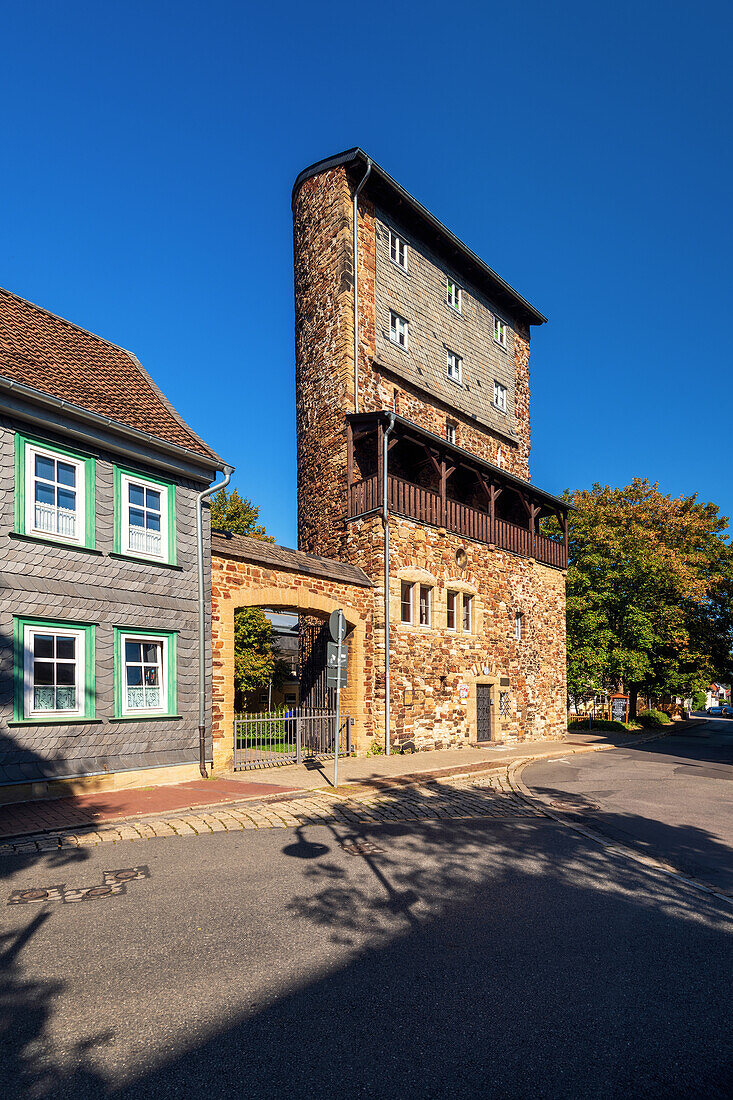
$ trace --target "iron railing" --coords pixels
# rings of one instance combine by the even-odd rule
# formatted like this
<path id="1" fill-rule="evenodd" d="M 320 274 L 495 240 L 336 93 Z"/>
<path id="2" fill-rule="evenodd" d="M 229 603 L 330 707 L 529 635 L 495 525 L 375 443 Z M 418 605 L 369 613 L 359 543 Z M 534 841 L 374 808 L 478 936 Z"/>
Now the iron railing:
<path id="1" fill-rule="evenodd" d="M 335 755 L 337 712 L 307 708 L 295 709 L 238 715 L 234 722 L 234 770 L 243 770 L 270 767 L 302 762 L 307 759 L 328 758 Z M 339 754 L 351 754 L 351 717 L 341 713 L 339 721 Z"/>

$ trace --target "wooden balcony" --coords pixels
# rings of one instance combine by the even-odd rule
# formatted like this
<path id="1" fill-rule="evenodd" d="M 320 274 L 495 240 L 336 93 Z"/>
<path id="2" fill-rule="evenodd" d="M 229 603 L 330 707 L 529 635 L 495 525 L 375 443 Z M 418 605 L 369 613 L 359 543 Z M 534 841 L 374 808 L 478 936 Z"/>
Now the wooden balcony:
<path id="1" fill-rule="evenodd" d="M 387 479 L 387 506 L 389 512 L 479 542 L 492 545 L 522 557 L 532 558 L 558 569 L 567 569 L 567 504 L 451 445 L 410 425 L 408 436 L 413 444 L 417 442 L 425 446 L 428 458 L 426 469 L 433 473 L 440 488 L 430 488 L 389 471 Z M 349 422 L 348 518 L 351 519 L 381 510 L 383 505 L 383 461 L 380 450 L 375 459 L 375 472 L 359 479 L 354 478 L 354 432 Z M 462 502 L 448 491 L 449 480 L 459 465 L 465 468 L 483 492 L 484 507 L 474 501 Z M 538 525 L 542 515 L 554 515 L 559 521 L 564 537 L 559 541 L 539 534 Z M 374 421 L 379 447 L 383 446 L 380 413 L 360 415 L 363 439 Z M 500 509 L 511 495 L 525 522 L 513 522 L 501 515 Z M 404 420 L 400 426 L 404 430 L 389 442 L 392 448 L 405 436 Z"/>

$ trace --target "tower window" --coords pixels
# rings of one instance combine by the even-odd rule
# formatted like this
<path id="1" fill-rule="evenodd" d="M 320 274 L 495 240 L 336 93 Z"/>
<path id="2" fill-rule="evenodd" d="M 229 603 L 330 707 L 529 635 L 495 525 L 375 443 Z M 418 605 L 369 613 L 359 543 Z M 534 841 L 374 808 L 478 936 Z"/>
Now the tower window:
<path id="1" fill-rule="evenodd" d="M 506 413 L 507 409 L 507 388 L 496 380 L 494 382 L 494 406 L 502 412 Z"/>
<path id="2" fill-rule="evenodd" d="M 412 608 L 413 598 L 413 584 L 402 580 L 401 585 L 401 619 L 402 623 L 411 624 L 413 620 Z"/>
<path id="3" fill-rule="evenodd" d="M 421 584 L 419 594 L 419 621 L 421 626 L 430 626 L 431 622 L 431 588 Z"/>
<path id="4" fill-rule="evenodd" d="M 472 613 L 473 601 L 473 597 L 464 593 L 463 598 L 463 615 L 462 628 L 464 633 L 471 633 L 473 616 Z"/>
<path id="5" fill-rule="evenodd" d="M 403 270 L 407 272 L 407 243 L 396 233 L 390 229 L 389 234 L 390 259 Z"/>
<path id="6" fill-rule="evenodd" d="M 515 615 L 515 637 L 517 641 L 520 641 L 522 637 L 523 625 L 523 616 L 521 612 L 517 612 Z"/>
<path id="7" fill-rule="evenodd" d="M 461 383 L 462 377 L 462 358 L 452 351 L 447 351 L 447 377 L 457 383 Z"/>
<path id="8" fill-rule="evenodd" d="M 462 312 L 462 288 L 451 279 L 447 278 L 446 300 L 448 305 L 455 310 L 460 313 Z"/>
<path id="9" fill-rule="evenodd" d="M 458 593 L 455 591 L 448 590 L 447 595 L 447 629 L 454 632 L 457 628 L 457 617 L 456 617 L 458 598 Z"/>
<path id="10" fill-rule="evenodd" d="M 506 324 L 497 317 L 494 317 L 494 339 L 502 348 L 506 348 L 507 340 L 507 329 Z"/>
<path id="11" fill-rule="evenodd" d="M 457 426 L 455 422 L 448 420 L 446 423 L 446 440 L 451 444 L 456 445 L 456 430 Z"/>
<path id="12" fill-rule="evenodd" d="M 390 340 L 398 346 L 406 350 L 408 346 L 408 321 L 395 312 L 390 310 Z"/>

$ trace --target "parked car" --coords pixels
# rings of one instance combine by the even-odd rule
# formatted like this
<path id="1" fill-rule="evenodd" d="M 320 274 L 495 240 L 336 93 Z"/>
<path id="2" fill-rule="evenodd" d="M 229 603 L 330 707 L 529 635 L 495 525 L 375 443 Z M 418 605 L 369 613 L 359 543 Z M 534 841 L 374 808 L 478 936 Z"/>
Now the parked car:
<path id="1" fill-rule="evenodd" d="M 706 713 L 711 716 L 728 717 L 733 717 L 733 707 L 727 704 L 721 704 L 719 705 L 713 705 L 706 708 Z"/>

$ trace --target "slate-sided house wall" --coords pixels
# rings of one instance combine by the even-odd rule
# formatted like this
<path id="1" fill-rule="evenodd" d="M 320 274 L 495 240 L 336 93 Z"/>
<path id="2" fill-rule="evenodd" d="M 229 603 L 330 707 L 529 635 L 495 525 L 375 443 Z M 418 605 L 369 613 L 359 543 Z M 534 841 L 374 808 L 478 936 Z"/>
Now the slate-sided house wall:
<path id="1" fill-rule="evenodd" d="M 135 429 L 122 432 L 117 422 L 84 423 L 84 411 L 73 406 L 55 410 L 45 406 L 47 396 L 39 392 L 37 403 L 26 386 L 10 391 L 0 357 L 0 786 L 189 764 L 193 775 L 199 759 L 198 708 L 198 597 L 196 539 L 196 494 L 208 486 L 221 462 L 202 445 L 197 453 Z M 87 706 L 82 716 L 45 721 L 23 717 L 22 629 L 26 620 L 94 627 L 87 635 Z M 21 506 L 24 450 L 30 440 L 83 458 L 94 487 L 87 495 L 86 546 L 75 546 L 23 533 L 25 517 Z M 169 486 L 171 532 L 169 561 L 136 560 L 120 552 L 120 475 L 125 470 Z M 167 639 L 169 716 L 122 716 L 122 669 L 120 635 L 123 631 Z M 207 507 L 204 512 L 204 558 L 207 658 L 207 755 L 210 759 L 210 539 Z"/>

